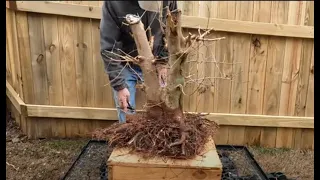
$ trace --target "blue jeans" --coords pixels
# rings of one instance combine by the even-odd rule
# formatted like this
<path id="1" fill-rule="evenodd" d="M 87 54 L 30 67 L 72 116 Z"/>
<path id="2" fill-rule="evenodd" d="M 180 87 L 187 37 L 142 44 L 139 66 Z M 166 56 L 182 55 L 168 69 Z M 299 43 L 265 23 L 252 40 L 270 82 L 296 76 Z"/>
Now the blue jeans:
<path id="1" fill-rule="evenodd" d="M 124 70 L 122 72 L 124 73 L 125 81 L 128 87 L 128 90 L 130 94 L 129 102 L 131 106 L 134 110 L 132 110 L 128 109 L 127 114 L 135 114 L 136 105 L 135 100 L 136 88 L 136 84 L 143 81 L 143 76 L 141 68 L 137 66 L 131 66 L 131 68 L 127 66 L 126 66 Z M 118 114 L 119 123 L 125 123 L 126 121 L 126 113 L 120 108 L 119 101 L 117 95 L 117 91 L 113 89 L 113 96 L 116 106 Z"/>

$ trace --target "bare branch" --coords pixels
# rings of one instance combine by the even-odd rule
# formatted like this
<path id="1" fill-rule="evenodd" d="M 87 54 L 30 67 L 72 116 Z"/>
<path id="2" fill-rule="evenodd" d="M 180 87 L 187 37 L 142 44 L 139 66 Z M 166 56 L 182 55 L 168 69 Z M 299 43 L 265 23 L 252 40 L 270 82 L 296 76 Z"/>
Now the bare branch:
<path id="1" fill-rule="evenodd" d="M 203 38 L 207 35 L 213 30 L 215 29 L 212 28 L 208 30 L 198 37 L 198 39 L 202 39 Z"/>
<path id="2" fill-rule="evenodd" d="M 225 64 L 230 65 L 237 64 L 241 64 L 242 62 L 226 63 L 228 62 L 219 62 L 214 60 L 212 61 L 202 61 L 194 60 L 185 61 L 188 63 L 193 62 L 197 62 L 201 64 L 202 63 L 212 63 Z"/>
<path id="3" fill-rule="evenodd" d="M 110 85 L 113 81 L 114 81 L 119 78 L 120 74 L 121 74 L 128 64 L 128 62 L 121 70 L 116 77 L 107 84 L 103 85 L 106 86 Z"/>
<path id="4" fill-rule="evenodd" d="M 174 88 L 180 88 L 181 91 L 185 96 L 186 94 L 183 89 L 183 85 L 181 84 L 178 85 Z"/>
<path id="5" fill-rule="evenodd" d="M 232 80 L 232 78 L 226 77 L 204 77 L 206 78 L 193 79 L 185 82 L 186 84 L 191 83 L 197 82 L 198 81 L 202 81 L 203 83 L 204 80 L 217 79 Z"/>
<path id="6" fill-rule="evenodd" d="M 225 37 L 221 37 L 219 38 L 209 39 L 201 38 L 197 38 L 196 41 L 217 41 L 221 40 L 226 39 Z"/>

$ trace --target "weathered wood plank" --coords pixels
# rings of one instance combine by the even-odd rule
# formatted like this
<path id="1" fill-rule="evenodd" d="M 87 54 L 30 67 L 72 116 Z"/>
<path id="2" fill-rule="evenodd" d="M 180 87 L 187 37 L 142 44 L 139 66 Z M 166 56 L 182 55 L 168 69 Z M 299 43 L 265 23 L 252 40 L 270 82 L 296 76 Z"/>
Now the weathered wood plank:
<path id="1" fill-rule="evenodd" d="M 13 117 L 19 128 L 20 126 L 21 128 L 22 123 L 21 122 L 21 114 L 17 111 L 13 105 L 14 104 L 11 104 L 11 108 L 10 108 L 13 115 Z"/>
<path id="2" fill-rule="evenodd" d="M 21 61 L 20 63 L 21 67 L 22 84 L 23 89 L 24 101 L 26 103 L 35 103 L 34 97 L 35 98 L 33 83 L 32 63 L 30 45 L 29 32 L 29 28 L 27 16 L 27 13 L 23 12 L 16 12 L 17 32 L 19 53 Z"/>
<path id="3" fill-rule="evenodd" d="M 298 116 L 305 116 L 306 105 L 308 92 L 309 74 L 310 65 L 312 56 L 313 46 L 314 42 L 312 41 L 303 40 L 302 43 L 301 61 L 297 79 L 298 83 L 297 86 L 296 86 L 292 88 L 297 88 L 296 93 L 291 95 L 289 96 L 293 96 L 296 94 L 295 101 L 295 105 L 294 110 L 293 115 Z"/>
<path id="4" fill-rule="evenodd" d="M 15 41 L 14 43 L 14 38 L 15 34 L 13 34 L 14 27 L 13 29 L 13 27 L 15 23 L 13 15 L 14 15 L 14 11 L 7 9 L 6 10 L 6 22 L 8 22 L 8 24 L 6 26 L 6 32 L 7 44 L 9 60 L 11 76 L 12 86 L 14 89 L 15 90 L 19 93 L 18 88 L 17 72 L 16 69 L 17 64 L 15 64 L 15 58 L 17 58 L 17 49 Z"/>
<path id="5" fill-rule="evenodd" d="M 201 79 L 205 78 L 207 74 L 210 74 L 210 69 L 211 63 L 206 63 L 206 61 L 210 61 L 208 57 L 211 46 L 209 46 L 213 43 L 202 41 L 204 42 L 199 42 L 198 47 L 199 58 L 197 59 L 197 63 L 198 69 L 197 78 Z M 195 103 L 196 105 L 196 111 L 199 112 L 209 112 L 205 110 L 207 106 L 206 100 L 208 100 L 208 90 L 207 90 L 203 93 L 197 93 L 197 99 Z M 205 17 L 210 18 L 210 8 L 211 2 L 209 1 L 200 1 L 199 4 L 199 9 L 202 10 L 198 12 L 200 17 Z M 208 82 L 205 82 L 199 86 L 206 87 L 210 84 Z M 206 38 L 208 37 L 207 35 Z"/>
<path id="6" fill-rule="evenodd" d="M 293 129 L 293 134 L 292 139 L 293 139 L 292 141 L 293 145 L 292 143 L 292 148 L 296 149 L 300 149 L 300 148 L 302 144 L 301 145 L 302 139 L 302 129 Z M 311 137 L 311 141 L 312 139 L 314 137 Z M 308 138 L 310 138 L 309 136 Z"/>
<path id="7" fill-rule="evenodd" d="M 110 180 L 119 180 L 117 179 L 126 180 L 136 179 L 143 180 L 156 180 L 161 179 L 180 180 L 182 179 L 187 180 L 191 180 L 196 178 L 199 179 L 199 177 L 204 180 L 217 180 L 221 179 L 221 174 L 219 170 L 195 170 L 183 168 L 156 168 L 148 167 L 144 168 L 130 167 L 126 167 L 112 166 L 109 168 L 109 172 L 112 171 L 112 177 L 110 177 Z M 206 177 L 203 179 L 202 175 Z M 125 173 L 120 173 L 122 172 L 127 172 Z"/>
<path id="8" fill-rule="evenodd" d="M 210 113 L 205 116 L 210 120 L 212 120 L 222 125 L 239 126 L 278 127 L 306 128 L 314 128 L 314 122 L 313 117 L 305 117 L 283 116 L 277 116 L 257 115 L 220 113 Z M 59 118 L 86 119 L 109 120 L 117 120 L 117 113 L 115 108 L 98 108 L 84 107 L 62 106 L 55 106 L 33 105 L 27 104 L 27 113 L 28 117 L 46 117 Z"/>
<path id="9" fill-rule="evenodd" d="M 312 50 L 311 63 L 309 69 L 309 79 L 308 88 L 306 104 L 306 109 L 305 116 L 314 116 L 314 100 L 315 102 L 314 95 L 314 46 L 313 44 Z"/>
<path id="10" fill-rule="evenodd" d="M 229 128 L 230 126 L 220 126 L 220 128 L 219 128 L 217 133 L 215 137 L 214 136 L 214 141 L 215 141 L 217 145 L 223 145 L 228 144 L 229 134 Z M 221 123 L 219 124 L 221 125 Z"/>
<path id="11" fill-rule="evenodd" d="M 48 89 L 50 105 L 63 105 L 63 92 L 60 62 L 59 53 L 60 46 L 59 41 L 58 28 L 57 15 L 43 15 L 44 40 L 46 49 L 45 53 L 47 69 L 46 70 L 48 81 Z M 51 119 L 46 122 L 51 124 L 52 137 L 65 137 L 65 125 L 63 121 L 58 121 Z"/>
<path id="12" fill-rule="evenodd" d="M 112 95 L 112 91 L 107 74 L 104 67 L 103 61 L 101 57 L 100 48 L 100 31 L 99 27 L 100 27 L 99 21 L 95 20 L 92 20 L 92 38 L 93 60 L 93 73 L 94 89 L 95 107 L 115 107 Z"/>
<path id="13" fill-rule="evenodd" d="M 74 38 L 75 56 L 76 78 L 77 88 L 78 102 L 78 106 L 82 106 L 93 107 L 94 105 L 94 99 L 93 78 L 93 68 L 92 51 L 91 36 L 92 36 L 90 20 L 86 19 L 76 18 L 74 24 L 74 31 L 75 29 Z"/>
<path id="14" fill-rule="evenodd" d="M 7 97 L 6 100 L 6 109 L 7 107 L 6 111 L 11 113 L 11 117 L 12 115 L 15 119 L 16 118 L 17 123 L 19 123 L 19 127 L 21 128 L 23 134 L 26 134 L 26 128 L 25 113 L 27 111 L 25 111 L 22 113 L 18 112 L 16 108 L 14 106 L 12 101 Z M 24 108 L 26 107 L 24 106 L 23 106 Z"/>
<path id="15" fill-rule="evenodd" d="M 215 143 L 212 139 L 206 145 L 201 155 L 197 156 L 191 160 L 179 160 L 169 159 L 165 161 L 161 158 L 156 157 L 152 158 L 145 159 L 141 158 L 138 154 L 130 153 L 129 154 L 130 150 L 126 149 L 114 149 L 108 160 L 107 159 L 108 166 L 113 166 L 136 167 L 145 168 L 149 167 L 158 168 L 179 168 L 192 169 L 196 169 L 200 168 L 203 170 L 222 170 L 222 165 L 216 150 Z M 151 178 L 154 179 L 159 179 L 157 178 Z"/>
<path id="16" fill-rule="evenodd" d="M 105 108 L 95 108 L 87 107 L 65 106 L 52 106 L 32 105 L 28 104 L 27 107 L 28 116 L 33 117 L 42 117 L 63 118 L 84 119 L 90 119 L 113 120 L 117 119 L 117 113 L 115 109 Z"/>
<path id="17" fill-rule="evenodd" d="M 296 116 L 305 116 L 306 105 L 306 101 L 308 93 L 309 74 L 309 70 L 312 56 L 313 46 L 314 42 L 307 39 L 303 39 L 302 41 L 300 69 L 299 70 L 298 77 L 297 94 L 294 112 L 295 117 Z M 306 4 L 306 9 L 304 21 L 304 25 L 313 26 L 314 24 L 314 2 L 312 1 L 307 1 Z"/>
<path id="18" fill-rule="evenodd" d="M 292 147 L 294 143 L 293 142 L 293 129 L 291 128 L 277 128 L 277 132 L 276 145 L 277 148 L 290 148 Z"/>
<path id="19" fill-rule="evenodd" d="M 301 132 L 301 143 L 300 148 L 303 149 L 313 149 L 314 137 L 314 129 L 302 129 Z"/>
<path id="20" fill-rule="evenodd" d="M 280 94 L 281 90 L 281 85 L 283 66 L 283 62 L 285 50 L 285 39 L 277 37 L 269 37 L 268 50 L 266 73 L 265 91 L 264 95 L 263 114 L 274 115 L 278 115 L 279 113 Z M 270 20 L 276 23 L 287 23 L 288 13 L 287 11 L 289 3 L 288 1 L 273 1 L 272 4 L 272 8 L 271 17 L 275 17 Z"/>
<path id="21" fill-rule="evenodd" d="M 188 55 L 188 58 L 191 60 L 197 60 L 195 61 L 190 61 L 189 64 L 189 69 L 190 75 L 193 77 L 190 79 L 197 79 L 198 77 L 199 68 L 198 64 L 199 56 L 200 56 L 198 52 L 199 52 L 199 45 L 195 43 L 191 48 L 192 48 L 192 52 Z M 189 98 L 189 106 L 188 110 L 191 111 L 197 111 L 198 104 L 197 101 L 198 92 L 197 91 L 198 85 L 195 83 L 191 83 L 189 86 L 189 91 L 188 95 L 190 95 Z M 188 14 L 194 16 L 198 16 L 199 14 L 199 1 L 191 1 L 187 4 L 189 7 Z M 196 31 L 190 32 L 194 34 L 195 34 Z"/>
<path id="22" fill-rule="evenodd" d="M 268 52 L 267 56 L 265 88 L 262 113 L 268 115 L 278 115 L 279 113 L 280 96 L 281 88 L 281 79 L 283 68 L 283 63 L 285 47 L 285 38 L 279 37 L 270 36 L 268 43 Z M 271 20 L 272 23 L 283 23 L 283 24 L 287 23 L 289 1 L 272 1 Z M 275 147 L 277 132 L 277 128 L 263 128 L 261 131 L 261 145 L 268 147 Z"/>
<path id="23" fill-rule="evenodd" d="M 215 76 L 216 68 L 216 62 L 215 64 L 216 58 L 215 59 L 216 54 L 217 44 L 214 42 L 210 43 L 207 43 L 206 57 L 206 61 L 210 61 L 205 64 L 204 63 L 205 69 L 205 77 L 213 77 Z M 208 82 L 208 85 L 211 85 L 202 96 L 206 98 L 204 98 L 203 111 L 201 112 L 214 112 L 214 98 L 216 90 L 215 89 L 215 79 L 210 79 L 210 82 Z M 208 10 L 209 18 L 216 18 L 218 15 L 218 1 L 211 1 L 208 5 L 210 9 Z M 221 36 L 217 33 L 211 32 L 212 33 L 208 34 L 207 38 L 216 38 Z"/>
<path id="24" fill-rule="evenodd" d="M 220 124 L 224 125 L 243 126 L 264 127 L 282 127 L 303 128 L 314 128 L 314 122 L 313 117 L 306 117 L 284 116 L 273 116 L 265 115 L 243 114 L 233 114 L 215 113 L 211 113 L 206 116 L 206 118 L 215 121 Z"/>
<path id="25" fill-rule="evenodd" d="M 43 18 L 44 37 L 45 47 L 45 56 L 47 68 L 46 70 L 48 81 L 49 100 L 51 105 L 63 105 L 63 97 L 61 77 L 61 73 L 59 53 L 59 48 L 60 48 L 59 44 L 58 29 L 57 16 L 53 15 L 44 15 Z"/>
<path id="26" fill-rule="evenodd" d="M 215 77 L 217 77 L 215 85 L 216 85 L 215 90 L 215 112 L 226 113 L 230 112 L 231 92 L 231 80 L 229 79 L 232 75 L 232 63 L 234 59 L 233 46 L 234 38 L 234 34 L 228 33 L 219 33 L 221 37 L 226 37 L 226 40 L 223 40 L 216 42 L 216 61 L 218 62 L 217 66 L 215 73 Z M 229 1 L 222 1 L 218 3 L 218 17 L 220 18 L 229 19 L 227 18 L 234 19 L 235 17 L 235 11 L 236 3 Z"/>
<path id="27" fill-rule="evenodd" d="M 223 113 L 230 113 L 231 100 L 232 84 L 230 79 L 229 79 L 232 75 L 232 62 L 234 62 L 234 43 L 235 35 L 230 33 L 219 33 L 219 37 L 225 37 L 227 39 L 216 42 L 215 50 L 216 54 L 215 58 L 217 62 L 215 70 L 215 77 L 218 79 L 215 79 L 214 93 L 214 112 Z M 217 3 L 217 17 L 223 19 L 236 19 L 236 1 L 222 1 Z M 219 130 L 220 136 L 217 138 L 219 143 L 231 140 L 233 144 L 233 137 L 229 137 L 229 126 L 226 126 Z M 223 138 L 219 137 L 223 135 Z"/>
<path id="28" fill-rule="evenodd" d="M 295 40 L 293 45 L 292 43 L 292 53 L 290 54 L 292 59 L 291 58 L 292 65 L 291 76 L 290 91 L 290 95 L 288 107 L 288 115 L 294 115 L 295 111 L 297 97 L 299 78 L 299 74 L 303 74 L 304 73 L 300 65 L 303 60 L 302 57 L 302 47 L 303 39 L 298 39 L 296 42 Z M 295 16 L 295 18 L 291 18 L 289 15 L 290 20 L 296 19 L 296 20 L 295 24 L 299 25 L 303 25 L 305 21 L 306 6 L 307 2 L 308 1 L 303 1 L 305 2 L 299 2 L 298 8 L 297 10 L 300 14 L 300 16 L 296 16 L 296 13 L 291 16 Z M 287 51 L 288 54 L 291 51 Z M 291 21 L 288 22 L 291 23 Z M 306 62 L 307 61 L 303 62 L 306 63 Z M 290 7 L 289 10 L 290 12 Z"/>
<path id="29" fill-rule="evenodd" d="M 92 30 L 91 25 L 92 27 L 91 19 L 75 18 L 74 23 L 74 31 L 75 29 L 74 38 L 75 55 L 76 75 L 77 90 L 78 100 L 78 106 L 95 107 L 94 98 L 94 80 L 93 82 L 94 76 L 93 67 L 92 34 Z M 81 121 L 80 123 L 76 122 L 79 126 L 79 136 L 81 136 L 89 133 L 93 122 L 87 121 Z M 73 1 L 73 4 L 89 5 L 90 1 Z"/>
<path id="30" fill-rule="evenodd" d="M 27 128 L 26 129 L 26 133 L 29 139 L 37 139 L 39 136 L 38 130 L 38 126 L 36 126 L 38 122 L 36 119 L 26 117 Z M 40 127 L 41 129 L 41 126 Z"/>
<path id="31" fill-rule="evenodd" d="M 35 97 L 33 84 L 32 63 L 30 46 L 29 31 L 29 27 L 28 22 L 27 13 L 23 12 L 16 12 L 17 32 L 19 52 L 20 57 L 21 61 L 20 63 L 21 67 L 22 85 L 23 89 L 24 101 L 26 103 L 34 103 L 35 101 L 34 99 Z M 33 123 L 35 122 L 30 122 L 28 118 L 24 117 L 22 117 L 23 123 L 22 129 L 30 138 L 31 136 L 36 137 L 37 135 L 37 130 L 35 125 Z"/>
<path id="32" fill-rule="evenodd" d="M 190 111 L 191 109 L 192 104 L 191 103 L 192 99 L 194 99 L 194 95 L 191 93 L 193 93 L 195 89 L 193 85 L 192 87 L 192 84 L 187 84 L 184 88 L 184 92 L 188 95 L 183 98 L 184 102 L 184 107 L 183 107 L 185 111 Z M 194 77 L 195 71 L 195 63 L 189 62 L 188 61 L 193 60 L 197 60 L 197 53 L 194 51 L 190 51 L 192 52 L 188 55 L 188 59 L 187 62 L 185 64 L 185 69 L 187 76 L 191 76 L 189 75 L 193 74 L 192 78 L 195 79 L 196 77 L 195 75 Z M 193 3 L 190 1 L 184 1 L 183 4 L 184 9 L 183 10 L 182 14 L 188 15 L 192 15 L 193 11 L 192 13 Z M 184 36 L 186 36 L 188 32 L 193 33 L 196 31 L 190 31 L 190 29 L 186 29 L 188 30 L 184 31 Z M 192 47 L 191 47 L 189 48 L 194 48 Z"/>
<path id="33" fill-rule="evenodd" d="M 21 106 L 25 106 L 25 103 L 23 101 L 16 92 L 13 88 L 9 83 L 10 82 L 6 81 L 6 94 L 9 99 L 15 108 L 19 113 L 24 115 L 25 112 L 23 112 L 23 107 Z"/>
<path id="34" fill-rule="evenodd" d="M 70 17 L 58 17 L 58 21 L 59 43 L 59 53 L 61 64 L 61 72 L 63 91 L 63 98 L 65 106 L 78 106 L 78 99 L 76 81 L 75 53 L 74 48 L 74 40 L 73 36 L 75 31 L 74 26 L 74 19 Z M 75 136 L 79 134 L 78 129 L 79 129 L 78 125 L 75 121 L 71 120 L 65 123 L 66 133 L 66 137 L 70 137 Z"/>
<path id="35" fill-rule="evenodd" d="M 279 115 L 290 115 L 288 116 L 294 115 L 295 105 L 297 94 L 298 78 L 298 74 L 300 70 L 301 53 L 302 43 L 302 39 L 287 38 L 285 49 L 284 62 L 282 78 L 281 92 L 279 108 Z M 306 1 L 290 1 L 288 11 L 288 24 L 300 25 L 304 23 L 304 20 L 306 8 Z M 290 148 L 293 144 L 293 129 L 285 128 L 287 129 L 281 128 L 277 128 L 277 134 L 276 147 L 286 147 Z M 301 16 L 297 16 L 298 13 Z"/>
<path id="36" fill-rule="evenodd" d="M 16 10 L 17 9 L 16 2 L 14 1 L 6 1 L 6 8 L 13 9 L 11 10 Z"/>
<path id="37" fill-rule="evenodd" d="M 6 36 L 6 80 L 7 80 L 9 84 L 13 84 L 12 77 L 11 65 L 10 60 L 11 62 L 9 54 L 8 39 Z"/>
<path id="38" fill-rule="evenodd" d="M 45 54 L 46 52 L 44 36 L 44 31 L 42 17 L 34 13 L 28 14 L 30 45 L 32 63 L 32 70 L 34 82 L 35 104 L 47 105 L 50 104 L 49 99 L 47 75 L 46 57 Z M 51 132 L 51 126 L 50 122 L 37 122 L 35 125 L 37 126 L 37 136 L 40 138 L 45 137 Z M 38 128 L 41 125 L 41 129 Z"/>
<path id="39" fill-rule="evenodd" d="M 17 30 L 17 24 L 15 11 L 7 9 L 6 10 L 6 23 L 7 21 L 6 30 L 7 43 L 8 49 L 8 53 L 11 70 L 12 87 L 14 88 L 21 98 L 22 100 L 23 98 L 22 84 L 21 75 L 21 69 L 19 51 L 18 43 Z"/>
<path id="40" fill-rule="evenodd" d="M 40 104 L 45 105 L 49 104 L 48 89 L 47 74 L 45 51 L 44 36 L 44 32 L 42 22 L 42 17 L 35 14 L 28 14 L 29 32 L 30 42 L 30 46 L 32 62 L 32 70 L 34 82 L 35 100 L 34 104 Z"/>
<path id="41" fill-rule="evenodd" d="M 43 1 L 18 1 L 16 2 L 17 8 L 17 10 L 22 11 L 34 12 L 50 14 L 62 15 L 69 16 L 78 17 L 89 18 L 100 19 L 101 17 L 101 8 L 99 7 L 93 7 L 85 5 L 77 4 L 72 4 L 72 1 L 69 3 L 65 1 L 63 2 Z"/>
<path id="42" fill-rule="evenodd" d="M 262 114 L 264 89 L 266 72 L 266 65 L 268 49 L 268 37 L 264 36 L 252 36 L 252 40 L 251 44 L 249 66 L 249 80 L 248 85 L 247 108 L 247 113 L 252 114 Z M 253 21 L 258 22 L 270 22 L 271 18 L 271 1 L 258 1 L 254 3 L 253 16 Z M 246 136 L 245 142 L 251 144 L 260 144 L 261 128 L 247 127 L 245 131 L 245 138 Z"/>
<path id="43" fill-rule="evenodd" d="M 78 104 L 76 87 L 76 81 L 75 83 L 76 77 L 75 68 L 74 51 L 73 36 L 74 32 L 73 23 L 73 18 L 59 17 L 58 18 L 58 23 L 59 45 L 59 56 L 61 63 L 61 72 L 63 91 L 63 95 L 64 105 L 68 105 L 75 106 Z"/>
<path id="44" fill-rule="evenodd" d="M 238 34 L 234 38 L 234 42 L 233 46 L 234 50 L 234 57 L 232 67 L 233 78 L 232 79 L 231 102 L 230 113 L 245 114 L 246 112 L 246 106 L 248 79 L 248 74 L 250 51 L 251 35 Z M 253 17 L 253 1 L 240 2 L 236 2 L 236 20 L 252 21 Z M 237 126 L 239 127 L 229 126 L 229 136 L 228 143 L 235 145 L 239 145 L 244 143 L 245 133 L 245 127 Z"/>

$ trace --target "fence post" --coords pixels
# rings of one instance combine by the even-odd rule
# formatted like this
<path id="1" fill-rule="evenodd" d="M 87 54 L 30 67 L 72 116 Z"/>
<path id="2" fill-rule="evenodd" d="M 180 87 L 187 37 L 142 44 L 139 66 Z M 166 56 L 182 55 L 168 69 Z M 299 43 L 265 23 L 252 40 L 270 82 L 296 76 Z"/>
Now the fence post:
<path id="1" fill-rule="evenodd" d="M 16 10 L 17 6 L 16 5 L 16 1 L 6 1 L 6 8 L 14 10 Z"/>

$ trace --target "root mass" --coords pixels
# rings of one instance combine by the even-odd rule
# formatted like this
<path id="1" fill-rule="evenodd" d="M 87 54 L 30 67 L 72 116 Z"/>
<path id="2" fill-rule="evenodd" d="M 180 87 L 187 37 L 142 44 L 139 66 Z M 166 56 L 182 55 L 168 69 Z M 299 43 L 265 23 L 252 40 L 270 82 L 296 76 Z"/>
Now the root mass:
<path id="1" fill-rule="evenodd" d="M 139 114 L 127 116 L 127 124 L 122 124 L 116 123 L 105 129 L 97 130 L 94 134 L 94 138 L 101 139 L 107 138 L 111 147 L 115 148 L 129 148 L 133 151 L 137 152 L 146 158 L 155 157 L 155 156 L 162 157 L 180 159 L 190 159 L 201 153 L 204 149 L 206 143 L 208 142 L 209 138 L 213 138 L 217 130 L 218 126 L 215 122 L 205 119 L 204 115 L 196 114 L 185 114 L 184 121 L 185 127 L 183 132 L 181 134 L 181 128 L 179 122 L 168 118 L 171 116 L 164 116 L 160 119 L 151 119 L 144 113 L 137 113 Z"/>

